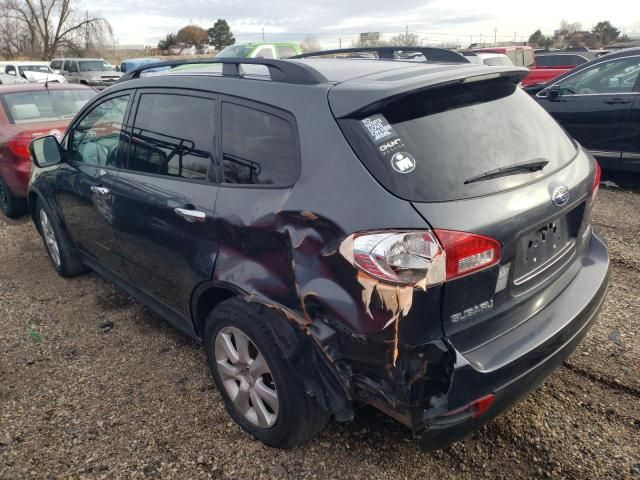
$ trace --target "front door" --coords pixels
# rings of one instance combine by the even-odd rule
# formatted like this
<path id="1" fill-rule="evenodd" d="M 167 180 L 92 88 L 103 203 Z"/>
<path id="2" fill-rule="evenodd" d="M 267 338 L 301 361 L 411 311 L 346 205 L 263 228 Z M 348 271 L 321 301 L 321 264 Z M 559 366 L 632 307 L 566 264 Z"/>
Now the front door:
<path id="1" fill-rule="evenodd" d="M 102 100 L 85 113 L 83 117 L 72 126 L 64 142 L 64 162 L 60 168 L 56 180 L 56 197 L 61 209 L 65 225 L 71 238 L 80 249 L 106 268 L 121 275 L 123 271 L 112 226 L 114 219 L 112 208 L 112 190 L 119 171 L 123 124 L 128 111 L 128 106 L 131 94 L 120 92 L 115 96 Z"/>
<path id="2" fill-rule="evenodd" d="M 198 284 L 211 278 L 218 245 L 213 215 L 218 192 L 217 171 L 213 159 L 217 109 L 217 101 L 214 95 L 188 91 L 146 90 L 137 97 L 131 130 L 126 133 L 130 140 L 125 168 L 118 177 L 114 193 L 114 213 L 116 217 L 116 233 L 130 277 L 137 287 L 183 317 L 189 319 L 191 294 Z"/>
<path id="3" fill-rule="evenodd" d="M 634 100 L 638 95 L 636 85 L 640 68 L 640 56 L 631 56 L 600 63 L 566 77 L 552 86 L 557 91 L 549 93 L 547 88 L 538 94 L 538 100 L 577 141 L 597 156 L 613 159 L 619 159 L 622 152 L 628 149 L 637 139 L 637 126 L 631 122 L 631 110 Z"/>

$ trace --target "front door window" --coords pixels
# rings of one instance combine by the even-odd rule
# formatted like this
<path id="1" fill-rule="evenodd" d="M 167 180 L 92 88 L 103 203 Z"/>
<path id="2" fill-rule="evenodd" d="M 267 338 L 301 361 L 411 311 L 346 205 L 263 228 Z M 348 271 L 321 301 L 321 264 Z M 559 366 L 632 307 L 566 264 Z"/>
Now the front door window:
<path id="1" fill-rule="evenodd" d="M 125 114 L 129 99 L 129 94 L 107 100 L 97 105 L 75 126 L 70 135 L 69 152 L 69 160 L 76 162 L 98 166 L 105 166 L 118 167 L 118 147 Z"/>

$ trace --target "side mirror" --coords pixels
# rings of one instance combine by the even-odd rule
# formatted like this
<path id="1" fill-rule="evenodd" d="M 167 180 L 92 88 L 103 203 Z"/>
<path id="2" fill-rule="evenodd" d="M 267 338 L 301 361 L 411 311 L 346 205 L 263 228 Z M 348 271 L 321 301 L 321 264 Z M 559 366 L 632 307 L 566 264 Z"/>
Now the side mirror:
<path id="1" fill-rule="evenodd" d="M 551 87 L 546 91 L 548 100 L 553 101 L 557 99 L 560 95 L 560 87 L 556 85 Z"/>
<path id="2" fill-rule="evenodd" d="M 62 149 L 56 137 L 51 135 L 35 139 L 30 143 L 29 148 L 32 161 L 37 167 L 42 168 L 52 166 L 61 163 L 62 159 Z"/>

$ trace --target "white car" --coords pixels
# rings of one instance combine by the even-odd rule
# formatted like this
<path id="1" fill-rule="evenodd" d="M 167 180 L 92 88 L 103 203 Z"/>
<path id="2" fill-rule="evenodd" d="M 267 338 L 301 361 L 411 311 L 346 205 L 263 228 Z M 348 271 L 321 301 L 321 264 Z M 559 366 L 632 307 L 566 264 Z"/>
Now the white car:
<path id="1" fill-rule="evenodd" d="M 6 61 L 4 62 L 0 62 L 0 73 L 3 73 L 17 77 L 23 78 L 31 82 L 46 83 L 44 82 L 56 83 L 66 83 L 67 81 L 63 76 L 55 73 L 49 66 L 47 62 L 29 61 Z"/>

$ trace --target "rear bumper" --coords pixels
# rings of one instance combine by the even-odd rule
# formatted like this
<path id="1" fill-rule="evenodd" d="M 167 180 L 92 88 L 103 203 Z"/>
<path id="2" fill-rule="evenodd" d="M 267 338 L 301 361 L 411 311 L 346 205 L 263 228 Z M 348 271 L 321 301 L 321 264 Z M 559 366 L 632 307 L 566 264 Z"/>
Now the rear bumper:
<path id="1" fill-rule="evenodd" d="M 27 195 L 30 172 L 30 163 L 27 161 L 22 161 L 15 164 L 10 164 L 9 168 L 4 169 L 2 174 L 3 179 L 11 191 L 13 195 L 19 198 L 25 198 Z"/>
<path id="2" fill-rule="evenodd" d="M 486 423 L 540 385 L 564 360 L 576 347 L 584 337 L 595 320 L 602 306 L 608 285 L 609 260 L 607 247 L 603 240 L 593 233 L 589 250 L 582 260 L 582 268 L 572 281 L 558 297 L 525 323 L 477 349 L 463 355 L 457 352 L 452 383 L 447 396 L 447 405 L 445 411 L 424 410 L 421 416 L 413 414 L 414 429 L 425 428 L 421 443 L 425 449 L 439 448 L 457 440 Z M 494 400 L 484 415 L 473 417 L 473 410 L 464 409 L 472 401 L 493 394 Z M 497 359 L 507 356 L 515 360 L 502 364 Z M 461 409 L 460 413 L 450 414 Z"/>

